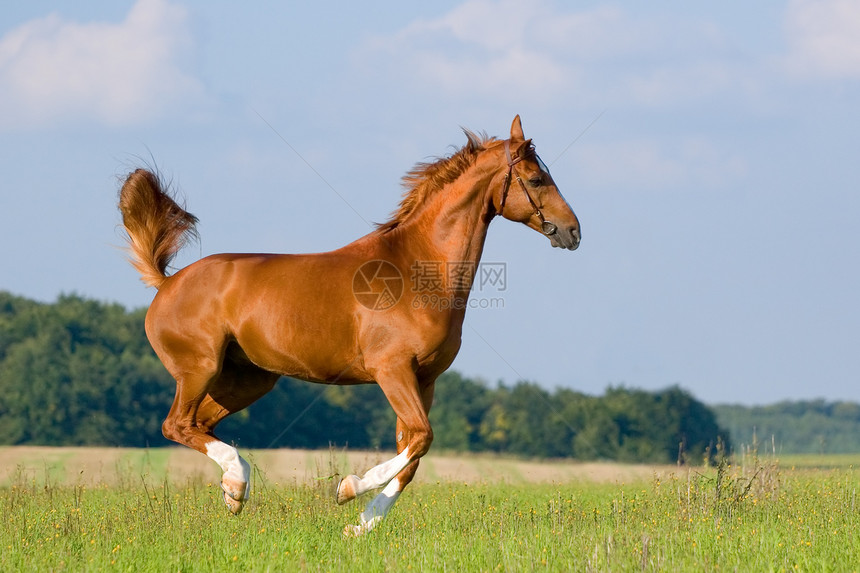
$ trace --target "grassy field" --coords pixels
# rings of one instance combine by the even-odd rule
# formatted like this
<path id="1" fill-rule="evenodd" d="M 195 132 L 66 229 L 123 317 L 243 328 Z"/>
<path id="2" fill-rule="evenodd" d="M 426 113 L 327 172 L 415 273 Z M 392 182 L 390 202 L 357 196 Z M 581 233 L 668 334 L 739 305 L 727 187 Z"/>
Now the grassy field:
<path id="1" fill-rule="evenodd" d="M 851 464 L 806 461 L 788 468 L 772 459 L 747 458 L 738 467 L 726 463 L 716 468 L 682 468 L 563 463 L 541 464 L 489 457 L 427 458 L 428 476 L 408 489 L 386 521 L 364 539 L 342 539 L 342 526 L 355 522 L 365 500 L 342 507 L 333 502 L 334 472 L 360 470 L 374 463 L 378 453 L 253 452 L 257 469 L 252 500 L 240 517 L 230 517 L 220 500 L 217 469 L 201 455 L 181 471 L 173 450 L 0 449 L 0 502 L 5 510 L 0 530 L 0 571 L 126 570 L 131 571 L 403 571 L 529 571 L 690 571 L 713 570 L 762 571 L 852 571 L 860 569 L 860 521 L 856 504 L 858 476 Z M 448 471 L 458 465 L 461 475 Z"/>

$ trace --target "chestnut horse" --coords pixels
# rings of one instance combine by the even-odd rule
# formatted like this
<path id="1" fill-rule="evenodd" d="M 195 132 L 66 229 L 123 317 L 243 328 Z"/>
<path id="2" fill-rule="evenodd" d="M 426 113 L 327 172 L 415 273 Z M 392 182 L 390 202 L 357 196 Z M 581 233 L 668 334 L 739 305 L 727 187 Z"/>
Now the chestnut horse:
<path id="1" fill-rule="evenodd" d="M 150 344 L 177 383 L 175 399 L 163 425 L 164 436 L 207 455 L 221 466 L 223 497 L 232 514 L 238 514 L 249 497 L 250 467 L 237 450 L 218 439 L 213 432 L 220 420 L 243 409 L 271 390 L 281 375 L 332 385 L 378 383 L 396 414 L 396 456 L 368 470 L 362 477 L 348 475 L 337 484 L 336 497 L 340 505 L 374 489 L 383 488 L 367 505 L 357 526 L 347 525 L 344 534 L 359 535 L 368 532 L 384 518 L 412 477 L 434 438 L 428 418 L 437 377 L 450 366 L 458 352 L 473 273 L 437 277 L 447 299 L 444 304 L 422 306 L 420 295 L 403 280 L 419 264 L 429 261 L 473 270 L 480 260 L 489 224 L 497 214 L 545 234 L 553 246 L 575 250 L 581 240 L 578 220 L 523 132 L 519 116 L 514 118 L 508 140 L 480 137 L 467 131 L 468 143 L 449 157 L 417 166 L 404 179 L 406 193 L 392 219 L 358 240 L 332 252 L 298 255 L 268 254 L 220 254 L 208 256 L 168 276 L 166 266 L 195 230 L 196 218 L 178 205 L 151 172 L 139 168 L 128 176 L 120 191 L 119 206 L 129 241 L 130 259 L 145 283 L 158 290 L 146 316 L 145 327 Z"/>

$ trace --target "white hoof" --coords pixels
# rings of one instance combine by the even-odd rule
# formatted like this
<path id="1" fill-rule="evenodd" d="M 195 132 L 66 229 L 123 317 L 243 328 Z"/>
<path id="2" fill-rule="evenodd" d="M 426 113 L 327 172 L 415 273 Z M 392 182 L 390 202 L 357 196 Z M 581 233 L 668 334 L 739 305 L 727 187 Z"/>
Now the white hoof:
<path id="1" fill-rule="evenodd" d="M 376 516 L 369 521 L 365 521 L 362 519 L 361 525 L 346 525 L 342 533 L 344 538 L 358 537 L 366 534 L 376 527 L 382 520 L 382 516 Z"/>

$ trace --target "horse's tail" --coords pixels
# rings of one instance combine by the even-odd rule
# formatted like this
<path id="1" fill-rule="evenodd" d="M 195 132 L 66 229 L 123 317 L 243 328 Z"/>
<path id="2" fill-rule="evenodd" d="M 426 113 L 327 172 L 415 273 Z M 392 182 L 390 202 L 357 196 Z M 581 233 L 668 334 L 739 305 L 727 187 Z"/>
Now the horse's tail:
<path id="1" fill-rule="evenodd" d="M 138 169 L 129 174 L 119 193 L 119 208 L 128 237 L 131 263 L 141 275 L 141 281 L 158 289 L 167 278 L 166 269 L 171 260 L 190 238 L 196 237 L 196 228 L 197 218 L 183 209 L 165 188 L 156 174 L 144 169 Z"/>

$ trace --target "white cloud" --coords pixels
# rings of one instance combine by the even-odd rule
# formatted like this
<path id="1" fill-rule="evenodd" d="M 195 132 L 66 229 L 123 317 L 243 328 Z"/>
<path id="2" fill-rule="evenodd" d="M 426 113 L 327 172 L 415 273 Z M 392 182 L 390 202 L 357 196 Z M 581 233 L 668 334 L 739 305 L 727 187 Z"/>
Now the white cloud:
<path id="1" fill-rule="evenodd" d="M 549 0 L 468 0 L 436 19 L 415 21 L 391 36 L 376 38 L 362 49 L 355 60 L 370 72 L 409 83 L 415 89 L 449 97 L 491 98 L 495 101 L 512 101 L 580 107 L 630 106 L 667 107 L 748 88 L 750 63 L 729 55 L 733 49 L 720 27 L 712 21 L 689 19 L 679 16 L 641 16 L 617 7 L 599 6 L 583 10 Z"/>
<path id="2" fill-rule="evenodd" d="M 860 78 L 860 4 L 855 0 L 795 0 L 790 3 L 786 15 L 786 28 L 787 40 L 790 46 L 787 66 L 792 71 L 803 76 L 839 78 Z"/>
<path id="3" fill-rule="evenodd" d="M 178 57 L 191 46 L 185 10 L 164 0 L 139 0 L 121 23 L 94 22 L 84 23 L 66 21 L 56 14 L 27 22 L 8 32 L 0 40 L 0 105 L 5 111 L 0 120 L 0 128 L 41 126 L 73 119 L 95 120 L 110 125 L 136 124 L 157 117 L 172 106 L 202 96 L 201 83 L 181 69 Z"/>
<path id="4" fill-rule="evenodd" d="M 616 33 L 619 26 L 625 26 L 623 14 L 616 9 L 602 8 L 580 13 L 559 13 L 546 3 L 538 0 L 531 3 L 512 0 L 468 0 L 437 19 L 416 21 L 392 36 L 374 39 L 362 50 L 358 61 L 373 63 L 372 67 L 391 77 L 410 79 L 421 87 L 427 85 L 453 96 L 468 94 L 480 97 L 490 96 L 497 100 L 517 98 L 524 93 L 539 101 L 557 98 L 582 81 L 581 62 L 604 58 L 630 48 L 630 34 Z"/>

